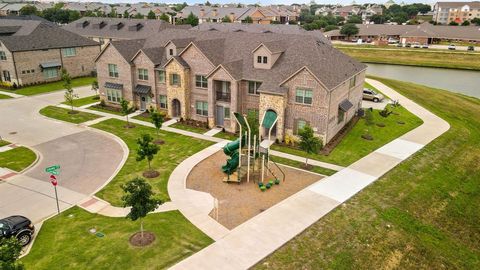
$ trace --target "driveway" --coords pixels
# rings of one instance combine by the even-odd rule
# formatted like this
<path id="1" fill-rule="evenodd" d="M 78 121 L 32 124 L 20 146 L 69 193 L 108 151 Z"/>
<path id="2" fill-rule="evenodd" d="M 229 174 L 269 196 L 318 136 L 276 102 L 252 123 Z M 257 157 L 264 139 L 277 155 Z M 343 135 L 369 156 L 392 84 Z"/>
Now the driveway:
<path id="1" fill-rule="evenodd" d="M 53 165 L 60 165 L 58 193 L 60 200 L 60 208 L 64 209 L 79 202 L 94 193 L 109 181 L 121 164 L 124 152 L 121 144 L 111 136 L 88 128 L 43 117 L 37 112 L 43 107 L 57 104 L 63 101 L 63 91 L 36 96 L 2 100 L 0 102 L 0 134 L 5 140 L 32 148 L 40 155 L 40 160 L 34 167 L 21 174 L 5 177 L 0 183 L 0 217 L 16 214 L 21 214 L 30 218 L 36 223 L 57 212 L 56 207 L 54 190 L 49 181 L 49 175 L 44 172 L 45 167 Z M 92 95 L 90 87 L 76 88 L 76 92 L 81 97 Z"/>

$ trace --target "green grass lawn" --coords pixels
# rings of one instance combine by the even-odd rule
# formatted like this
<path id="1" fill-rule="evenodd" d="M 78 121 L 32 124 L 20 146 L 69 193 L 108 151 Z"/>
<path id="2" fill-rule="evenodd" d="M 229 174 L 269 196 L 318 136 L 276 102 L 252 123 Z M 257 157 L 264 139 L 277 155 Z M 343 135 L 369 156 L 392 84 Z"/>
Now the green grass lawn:
<path id="1" fill-rule="evenodd" d="M 96 105 L 86 108 L 88 109 L 103 112 L 117 115 L 121 116 L 125 116 L 124 115 L 121 111 L 117 111 L 112 109 L 109 108 L 111 107 L 105 107 L 103 108 L 99 106 L 94 106 Z"/>
<path id="2" fill-rule="evenodd" d="M 20 172 L 32 164 L 36 159 L 36 154 L 31 150 L 25 147 L 18 147 L 4 152 L 0 152 L 0 167 L 8 168 L 14 171 Z"/>
<path id="3" fill-rule="evenodd" d="M 40 110 L 40 114 L 51 118 L 68 122 L 77 124 L 100 118 L 101 116 L 89 113 L 76 111 L 76 113 L 74 114 L 69 114 L 70 110 L 71 109 L 62 108 L 54 106 L 49 106 L 45 107 Z"/>
<path id="4" fill-rule="evenodd" d="M 214 137 L 220 138 L 233 141 L 238 139 L 238 135 L 233 134 L 228 132 L 220 132 L 216 134 L 212 137 Z"/>
<path id="5" fill-rule="evenodd" d="M 125 129 L 126 122 L 116 119 L 110 119 L 91 126 L 111 133 L 121 138 L 126 143 L 130 150 L 128 158 L 124 166 L 111 182 L 103 189 L 95 195 L 111 203 L 116 206 L 122 206 L 121 196 L 124 194 L 120 186 L 137 176 L 141 177 L 143 172 L 148 169 L 148 164 L 146 160 L 138 162 L 136 161 L 137 139 L 143 134 L 149 134 L 156 138 L 156 129 L 139 125 L 134 128 Z M 152 186 L 153 190 L 164 200 L 169 200 L 167 189 L 167 185 L 168 179 L 171 173 L 180 162 L 197 152 L 213 144 L 213 143 L 174 133 L 164 131 L 160 131 L 160 139 L 164 140 L 165 144 L 161 145 L 158 153 L 152 162 L 152 168 L 160 172 L 160 177 L 147 180 Z"/>
<path id="6" fill-rule="evenodd" d="M 176 123 L 171 125 L 168 127 L 180 129 L 196 133 L 198 133 L 202 134 L 210 130 L 203 127 L 197 127 L 189 125 L 179 122 Z"/>
<path id="7" fill-rule="evenodd" d="M 373 110 L 373 115 L 375 123 L 382 123 L 387 126 L 381 127 L 375 126 L 367 127 L 365 119 L 360 119 L 356 125 L 352 129 L 328 156 L 320 154 L 312 154 L 308 156 L 310 158 L 343 166 L 347 166 L 377 149 L 389 142 L 411 130 L 422 124 L 423 121 L 402 107 L 398 107 L 393 110 L 399 115 L 391 115 L 386 118 L 380 116 L 378 110 Z M 299 156 L 307 156 L 304 151 L 286 146 L 274 144 L 271 148 L 275 150 Z M 375 140 L 369 141 L 360 138 L 364 133 L 365 135 L 367 128 Z M 397 123 L 397 121 L 402 121 L 406 123 L 402 125 Z"/>
<path id="8" fill-rule="evenodd" d="M 11 92 L 17 94 L 24 95 L 28 95 L 26 96 L 32 95 L 50 92 L 64 89 L 64 81 L 58 81 L 50 83 L 29 86 L 25 87 L 14 90 L 3 90 L 1 91 Z M 83 77 L 79 78 L 72 79 L 72 87 L 77 87 L 89 85 L 96 79 L 93 77 Z"/>
<path id="9" fill-rule="evenodd" d="M 301 162 L 284 158 L 271 155 L 270 158 L 273 161 L 279 164 L 282 164 L 301 169 L 305 170 L 304 167 L 304 162 Z M 328 176 L 332 175 L 337 172 L 336 171 L 318 166 L 313 166 L 311 170 L 309 171 L 316 173 Z"/>
<path id="10" fill-rule="evenodd" d="M 100 100 L 98 95 L 92 95 L 94 96 L 90 96 L 83 98 L 75 99 L 72 106 L 79 107 L 97 102 L 101 101 Z M 65 105 L 71 106 L 70 103 L 66 102 L 62 102 L 62 104 L 67 104 Z"/>
<path id="11" fill-rule="evenodd" d="M 0 147 L 11 144 L 10 142 L 4 140 L 0 140 Z"/>
<path id="12" fill-rule="evenodd" d="M 13 97 L 7 96 L 9 95 L 0 94 L 0 99 L 9 99 Z"/>
<path id="13" fill-rule="evenodd" d="M 155 233 L 156 239 L 154 243 L 149 246 L 141 248 L 130 246 L 129 237 L 140 229 L 140 224 L 138 220 L 133 222 L 125 218 L 113 218 L 90 213 L 77 207 L 73 207 L 59 215 L 45 221 L 29 254 L 21 260 L 27 269 L 164 269 L 202 249 L 213 242 L 212 240 L 193 225 L 178 211 L 150 214 L 144 219 L 145 230 Z M 89 232 L 92 227 L 106 236 L 100 238 Z"/>
<path id="14" fill-rule="evenodd" d="M 257 269 L 453 269 L 480 269 L 480 213 L 478 209 L 480 204 L 480 100 L 452 93 L 410 83 L 381 79 L 387 85 L 449 122 L 451 126 L 450 130 L 399 165 L 379 180 L 333 211 L 257 265 Z"/>
<path id="15" fill-rule="evenodd" d="M 405 65 L 433 67 L 461 69 L 480 70 L 480 53 L 458 52 L 431 50 L 432 49 L 413 51 L 409 50 L 389 48 L 387 49 L 375 47 L 365 47 L 339 46 L 336 48 L 356 59 L 362 62 L 371 63 L 379 63 Z"/>
<path id="16" fill-rule="evenodd" d="M 151 123 L 151 121 L 150 114 L 146 113 L 148 114 L 140 114 L 133 117 L 131 118 L 138 120 L 147 122 Z"/>

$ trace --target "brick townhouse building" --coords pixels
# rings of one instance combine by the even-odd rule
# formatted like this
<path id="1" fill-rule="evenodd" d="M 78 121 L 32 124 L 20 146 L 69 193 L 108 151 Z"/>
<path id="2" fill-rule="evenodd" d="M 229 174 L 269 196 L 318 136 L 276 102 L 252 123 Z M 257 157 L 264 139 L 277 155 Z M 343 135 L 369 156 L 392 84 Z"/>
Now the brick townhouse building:
<path id="1" fill-rule="evenodd" d="M 113 41 L 108 44 L 96 60 L 101 98 L 111 105 L 118 105 L 122 98 L 130 101 L 140 109 L 147 109 L 152 106 L 165 112 L 170 116 L 207 122 L 210 127 L 219 126 L 230 132 L 236 132 L 236 125 L 232 115 L 233 111 L 245 114 L 255 111 L 260 117 L 267 111 L 274 111 L 279 118 L 272 135 L 282 141 L 286 134 L 294 134 L 306 124 L 311 125 L 317 135 L 327 142 L 354 116 L 361 105 L 362 92 L 366 66 L 334 49 L 328 42 L 318 36 L 289 34 L 213 31 L 166 29 L 146 39 L 136 40 Z"/>
<path id="2" fill-rule="evenodd" d="M 13 85 L 22 86 L 39 83 L 61 80 L 61 68 L 65 68 L 69 72 L 72 77 L 89 76 L 95 68 L 94 58 L 100 53 L 99 43 L 62 29 L 52 24 L 36 20 L 26 20 L 4 19 L 0 21 L 0 78 L 2 82 Z"/>

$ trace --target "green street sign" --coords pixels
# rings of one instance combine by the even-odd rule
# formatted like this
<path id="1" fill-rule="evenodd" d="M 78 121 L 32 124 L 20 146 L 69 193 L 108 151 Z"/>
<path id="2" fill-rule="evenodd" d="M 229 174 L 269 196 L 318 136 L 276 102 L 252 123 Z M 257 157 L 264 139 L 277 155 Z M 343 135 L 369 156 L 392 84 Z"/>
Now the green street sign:
<path id="1" fill-rule="evenodd" d="M 60 172 L 56 171 L 60 169 L 60 166 L 58 165 L 55 165 L 48 167 L 44 170 L 47 172 L 54 175 L 58 175 L 59 173 Z"/>

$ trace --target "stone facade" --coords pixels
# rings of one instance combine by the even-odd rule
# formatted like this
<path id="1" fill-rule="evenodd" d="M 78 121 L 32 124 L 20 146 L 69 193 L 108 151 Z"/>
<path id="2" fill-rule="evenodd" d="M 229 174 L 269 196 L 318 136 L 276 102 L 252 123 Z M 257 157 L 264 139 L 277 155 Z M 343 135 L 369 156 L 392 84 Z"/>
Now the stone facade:
<path id="1" fill-rule="evenodd" d="M 280 140 L 282 140 L 284 136 L 284 124 L 285 116 L 286 100 L 285 96 L 281 95 L 276 95 L 261 93 L 260 96 L 259 112 L 260 120 L 261 122 L 263 116 L 266 112 L 270 110 L 275 112 L 278 118 L 276 124 L 272 129 L 272 133 L 271 139 L 273 140 L 277 138 Z M 262 127 L 261 134 L 264 138 L 268 138 L 268 130 Z"/>
<path id="2" fill-rule="evenodd" d="M 0 60 L 0 72 L 4 81 L 3 70 L 10 72 L 10 82 L 22 86 L 53 81 L 57 81 L 61 79 L 61 68 L 65 68 L 69 73 L 72 78 L 85 76 L 89 76 L 95 69 L 95 64 L 94 60 L 100 51 L 100 46 L 75 47 L 75 56 L 64 56 L 62 49 L 55 49 L 41 50 L 10 52 L 3 45 L 1 51 L 5 52 L 7 60 Z M 58 76 L 51 78 L 46 78 L 43 73 L 40 64 L 49 62 L 55 62 L 61 64 L 58 68 Z"/>
<path id="3" fill-rule="evenodd" d="M 172 60 L 166 65 L 165 69 L 167 76 L 166 75 L 167 91 L 167 99 L 169 107 L 168 109 L 169 115 L 174 117 L 179 116 L 185 119 L 189 118 L 190 114 L 190 109 L 191 105 L 189 101 L 190 101 L 190 93 L 191 89 L 190 78 L 190 70 L 186 68 L 179 64 L 176 60 Z M 172 84 L 171 79 L 171 74 L 176 74 L 180 76 L 180 85 L 176 85 Z M 174 112 L 175 108 L 174 100 L 177 100 L 180 104 L 180 115 L 178 115 Z"/>

